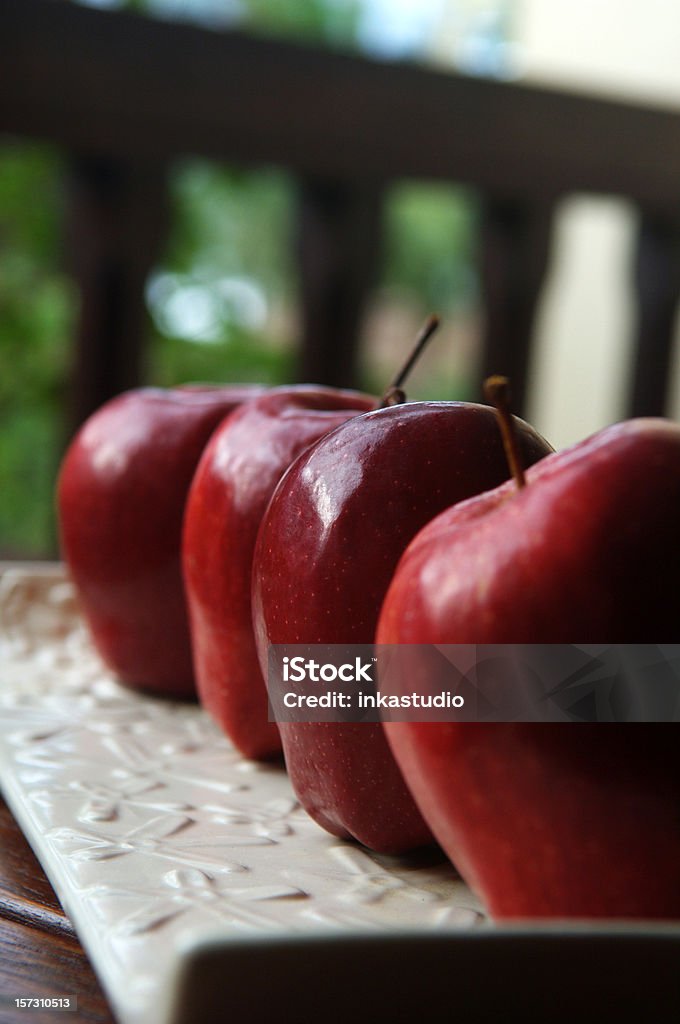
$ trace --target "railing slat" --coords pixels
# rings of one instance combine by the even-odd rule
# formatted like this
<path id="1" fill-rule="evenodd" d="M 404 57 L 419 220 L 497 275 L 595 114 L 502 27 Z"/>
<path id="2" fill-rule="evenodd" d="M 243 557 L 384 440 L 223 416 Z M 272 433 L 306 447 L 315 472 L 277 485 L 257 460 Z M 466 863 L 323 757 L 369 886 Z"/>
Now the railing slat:
<path id="1" fill-rule="evenodd" d="M 144 300 L 145 282 L 165 237 L 167 219 L 165 177 L 163 166 L 109 158 L 78 157 L 72 160 L 68 185 L 67 234 L 70 266 L 81 296 L 71 378 L 70 425 L 71 431 L 109 397 L 139 384 L 143 378 L 144 343 L 147 332 L 147 316 Z"/>
<path id="2" fill-rule="evenodd" d="M 526 413 L 529 365 L 536 308 L 549 261 L 553 216 L 553 204 L 546 202 L 531 203 L 502 197 L 490 197 L 482 202 L 480 230 L 480 275 L 482 288 L 483 332 L 483 361 L 480 383 L 487 375 L 499 373 L 510 377 L 513 409 L 519 416 Z"/>
<path id="3" fill-rule="evenodd" d="M 634 285 L 636 294 L 637 312 L 634 339 L 633 373 L 628 411 L 633 416 L 655 416 L 665 414 L 669 392 L 669 381 L 676 314 L 680 297 L 680 216 L 672 217 L 664 216 L 655 211 L 641 210 L 634 266 Z"/>
<path id="4" fill-rule="evenodd" d="M 358 342 L 361 319 L 369 292 L 375 281 L 380 249 L 381 227 L 381 191 L 376 185 L 306 177 L 300 184 L 298 211 L 298 254 L 301 290 L 302 341 L 299 366 L 299 379 L 337 386 L 354 387 L 359 383 Z"/>

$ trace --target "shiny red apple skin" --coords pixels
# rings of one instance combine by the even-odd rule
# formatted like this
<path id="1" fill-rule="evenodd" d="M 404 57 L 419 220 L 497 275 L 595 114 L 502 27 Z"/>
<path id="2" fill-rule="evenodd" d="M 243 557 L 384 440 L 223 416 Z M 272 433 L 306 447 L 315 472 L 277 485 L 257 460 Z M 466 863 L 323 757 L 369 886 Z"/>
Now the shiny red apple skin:
<path id="1" fill-rule="evenodd" d="M 196 680 L 201 701 L 242 753 L 250 759 L 266 759 L 282 752 L 277 725 L 269 721 L 266 688 L 259 666 L 252 625 L 251 600 L 252 562 L 258 528 L 276 485 L 293 460 L 319 438 L 350 417 L 376 407 L 377 399 L 352 391 L 302 385 L 276 389 L 240 408 L 215 432 L 200 461 L 188 498 L 184 527 L 183 566 L 190 617 Z"/>
<path id="2" fill-rule="evenodd" d="M 71 443 L 61 467 L 56 490 L 62 553 L 77 589 L 82 609 L 100 656 L 120 680 L 133 687 L 183 698 L 195 697 L 188 622 L 180 564 L 181 531 L 186 496 L 201 453 L 217 425 L 240 404 L 262 393 L 260 386 L 191 386 L 173 389 L 141 388 L 124 393 L 107 402 L 84 423 Z"/>
<path id="3" fill-rule="evenodd" d="M 633 420 L 608 428 L 582 443 L 551 456 L 528 471 L 526 488 L 518 492 L 513 482 L 442 513 L 415 538 L 400 561 L 382 608 L 376 640 L 383 644 L 588 643 L 666 642 L 677 638 L 680 625 L 680 428 L 662 420 Z M 551 917 L 680 918 L 680 735 L 675 724 L 434 723 L 394 722 L 385 727 L 393 751 L 422 812 L 444 850 L 496 918 Z"/>
<path id="4" fill-rule="evenodd" d="M 295 462 L 274 494 L 259 532 L 253 570 L 253 620 L 261 665 L 265 671 L 268 647 L 272 643 L 372 644 L 379 610 L 398 558 L 415 533 L 443 508 L 506 480 L 508 472 L 495 415 L 489 407 L 457 402 L 418 402 L 369 413 L 346 422 Z M 357 840 L 378 852 L 398 853 L 432 841 L 397 768 L 378 723 L 279 723 L 287 767 L 298 798 L 313 818 L 332 834 Z M 528 466 L 551 449 L 528 425 L 519 423 L 520 446 Z"/>

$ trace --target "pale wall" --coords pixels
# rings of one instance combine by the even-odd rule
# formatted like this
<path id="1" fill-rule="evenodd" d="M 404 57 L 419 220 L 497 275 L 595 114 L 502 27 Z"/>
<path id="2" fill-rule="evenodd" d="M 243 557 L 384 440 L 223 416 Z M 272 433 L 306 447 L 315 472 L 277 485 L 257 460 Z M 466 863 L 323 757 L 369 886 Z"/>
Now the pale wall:
<path id="1" fill-rule="evenodd" d="M 554 264 L 541 309 L 536 339 L 535 386 L 531 418 L 556 446 L 566 445 L 622 416 L 626 379 L 624 371 L 630 346 L 631 310 L 627 279 L 634 228 L 634 213 L 624 201 L 578 196 L 564 203 L 558 221 Z M 680 4 L 666 0 L 517 0 L 515 25 L 519 68 L 524 78 L 666 104 L 680 108 Z M 671 414 L 680 419 L 680 365 L 673 373 L 675 383 Z"/>

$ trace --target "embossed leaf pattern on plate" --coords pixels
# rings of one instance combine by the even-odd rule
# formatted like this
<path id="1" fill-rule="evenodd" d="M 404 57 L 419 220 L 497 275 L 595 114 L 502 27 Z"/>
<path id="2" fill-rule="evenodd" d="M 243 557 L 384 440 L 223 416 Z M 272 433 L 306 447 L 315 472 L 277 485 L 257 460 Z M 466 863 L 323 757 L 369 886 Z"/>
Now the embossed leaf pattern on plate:
<path id="1" fill-rule="evenodd" d="M 483 921 L 477 902 L 448 866 L 442 861 L 384 858 L 326 835 L 298 806 L 282 767 L 243 761 L 200 708 L 146 697 L 118 685 L 109 675 L 92 648 L 71 587 L 60 570 L 8 569 L 0 578 L 0 780 L 5 795 L 50 876 L 81 937 L 123 1024 L 163 1022 L 161 997 L 193 942 L 223 934 L 225 945 L 239 939 L 345 931 L 463 930 Z"/>

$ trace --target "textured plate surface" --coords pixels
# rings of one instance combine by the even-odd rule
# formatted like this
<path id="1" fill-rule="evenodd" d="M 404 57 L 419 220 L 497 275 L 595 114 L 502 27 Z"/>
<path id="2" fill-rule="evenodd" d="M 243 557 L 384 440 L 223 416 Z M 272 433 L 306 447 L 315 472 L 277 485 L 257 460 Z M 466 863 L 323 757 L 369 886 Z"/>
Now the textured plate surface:
<path id="1" fill-rule="evenodd" d="M 8 568 L 0 579 L 0 786 L 74 924 L 122 1024 L 164 1024 L 177 1018 L 172 995 L 179 977 L 186 1007 L 186 967 L 197 951 L 271 946 L 273 957 L 290 941 L 308 938 L 451 934 L 475 928 L 484 921 L 474 898 L 446 864 L 430 859 L 411 860 L 380 857 L 327 836 L 300 810 L 281 767 L 258 766 L 239 757 L 200 708 L 141 696 L 114 683 L 94 652 L 61 568 Z"/>

